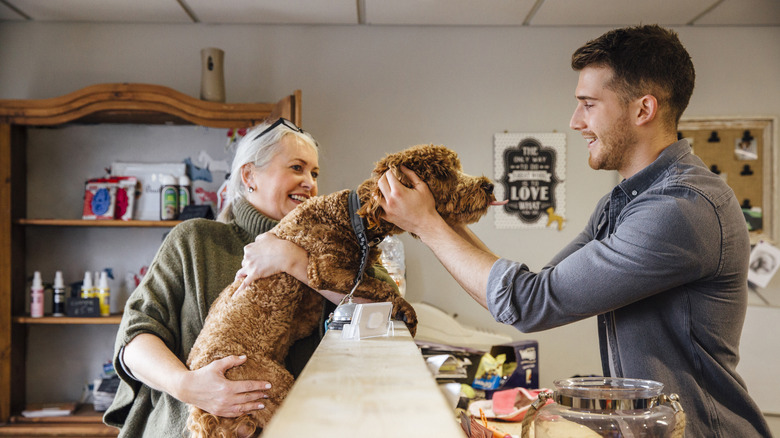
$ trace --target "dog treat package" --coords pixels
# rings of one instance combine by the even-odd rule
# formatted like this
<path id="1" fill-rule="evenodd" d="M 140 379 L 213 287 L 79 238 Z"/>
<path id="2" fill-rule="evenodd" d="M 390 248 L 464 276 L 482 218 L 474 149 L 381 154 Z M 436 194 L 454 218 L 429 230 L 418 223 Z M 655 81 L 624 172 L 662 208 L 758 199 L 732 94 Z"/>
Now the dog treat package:
<path id="1" fill-rule="evenodd" d="M 137 179 L 133 177 L 119 176 L 117 177 L 91 179 L 86 183 L 82 218 L 92 220 L 98 219 L 103 220 L 113 219 L 124 220 L 132 219 L 137 191 Z"/>
<path id="2" fill-rule="evenodd" d="M 114 215 L 116 200 L 117 181 L 110 179 L 100 178 L 91 180 L 86 183 L 82 218 L 91 220 L 114 219 Z"/>
<path id="3" fill-rule="evenodd" d="M 517 341 L 506 344 L 493 346 L 489 353 L 493 355 L 506 354 L 507 358 L 503 372 L 504 379 L 501 385 L 498 389 L 505 389 L 517 387 L 522 387 L 532 389 L 539 388 L 538 342 L 534 340 L 524 340 L 522 341 Z"/>
<path id="4" fill-rule="evenodd" d="M 488 353 L 485 353 L 480 360 L 473 384 L 471 385 L 475 388 L 489 390 L 496 389 L 502 384 L 503 366 L 506 359 L 506 354 L 501 354 L 495 357 Z"/>
<path id="5" fill-rule="evenodd" d="M 137 178 L 124 176 L 112 178 L 118 181 L 117 186 L 115 212 L 114 216 L 115 219 L 128 221 L 132 219 L 137 189 Z"/>

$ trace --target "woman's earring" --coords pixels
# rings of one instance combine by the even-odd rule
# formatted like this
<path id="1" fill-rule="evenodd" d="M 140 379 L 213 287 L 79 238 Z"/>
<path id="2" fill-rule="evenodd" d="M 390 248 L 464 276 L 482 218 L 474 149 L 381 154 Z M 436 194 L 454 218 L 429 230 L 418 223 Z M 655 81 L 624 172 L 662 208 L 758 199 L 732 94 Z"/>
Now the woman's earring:
<path id="1" fill-rule="evenodd" d="M 254 192 L 255 189 L 251 186 L 248 186 L 248 192 L 250 193 Z"/>

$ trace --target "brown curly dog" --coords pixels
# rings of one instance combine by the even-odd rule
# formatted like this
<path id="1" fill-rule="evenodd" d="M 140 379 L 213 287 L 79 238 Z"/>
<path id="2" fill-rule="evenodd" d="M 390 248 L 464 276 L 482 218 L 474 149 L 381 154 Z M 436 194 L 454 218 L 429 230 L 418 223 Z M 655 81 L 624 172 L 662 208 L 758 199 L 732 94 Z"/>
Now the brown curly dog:
<path id="1" fill-rule="evenodd" d="M 311 288 L 346 293 L 351 290 L 360 264 L 360 247 L 351 224 L 348 206 L 349 189 L 328 195 L 312 198 L 300 205 L 269 231 L 302 247 L 309 253 L 308 274 L 311 289 L 286 273 L 258 279 L 241 294 L 233 295 L 241 281 L 237 280 L 223 291 L 211 307 L 202 329 L 189 355 L 187 364 L 190 369 L 198 369 L 218 359 L 233 355 L 247 355 L 247 362 L 224 373 L 231 380 L 264 380 L 272 383 L 264 409 L 253 411 L 235 418 L 216 417 L 191 405 L 188 427 L 193 437 L 211 437 L 254 436 L 266 425 L 292 386 L 293 378 L 283 364 L 292 342 L 310 335 L 317 328 L 323 304 L 323 297 Z M 496 200 L 492 193 L 493 185 L 487 178 L 470 176 L 461 172 L 461 165 L 456 153 L 443 146 L 421 145 L 387 156 L 377 163 L 371 178 L 361 183 L 357 190 L 361 206 L 358 212 L 368 223 L 366 233 L 369 241 L 378 241 L 388 235 L 403 233 L 401 229 L 382 219 L 383 213 L 378 201 L 382 195 L 377 186 L 377 180 L 390 169 L 405 185 L 410 186 L 408 179 L 397 169 L 402 165 L 411 169 L 426 182 L 436 201 L 436 209 L 448 223 L 475 223 Z M 371 277 L 365 277 L 353 296 L 393 303 L 393 316 L 403 319 L 414 335 L 417 319 L 413 308 L 386 283 Z M 371 248 L 367 267 L 378 262 L 379 249 Z"/>

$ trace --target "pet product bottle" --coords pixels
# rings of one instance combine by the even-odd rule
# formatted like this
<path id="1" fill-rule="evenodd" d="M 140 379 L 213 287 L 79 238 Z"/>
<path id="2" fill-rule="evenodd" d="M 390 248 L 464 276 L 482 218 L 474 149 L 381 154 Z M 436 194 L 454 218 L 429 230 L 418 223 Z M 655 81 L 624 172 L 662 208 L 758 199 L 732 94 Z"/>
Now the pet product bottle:
<path id="1" fill-rule="evenodd" d="M 44 291 L 41 278 L 41 275 L 39 271 L 35 271 L 31 288 L 31 292 L 30 309 L 31 317 L 36 318 L 43 317 L 44 313 Z"/>
<path id="2" fill-rule="evenodd" d="M 101 316 L 110 316 L 110 288 L 108 284 L 108 279 L 106 271 L 102 271 L 100 274 L 97 291 L 97 295 L 99 299 L 99 303 L 100 311 Z"/>
<path id="3" fill-rule="evenodd" d="M 53 288 L 52 301 L 52 314 L 57 317 L 65 315 L 65 288 L 61 271 L 56 271 L 55 276 Z"/>
<path id="4" fill-rule="evenodd" d="M 191 181 L 189 177 L 185 175 L 181 175 L 178 180 L 179 186 L 179 197 L 178 195 L 179 213 L 180 213 L 190 204 L 191 200 Z"/>
<path id="5" fill-rule="evenodd" d="M 171 175 L 165 174 L 161 176 L 160 209 L 160 220 L 174 220 L 177 218 L 179 209 L 179 203 L 178 199 L 179 191 L 177 185 L 177 179 Z"/>
<path id="6" fill-rule="evenodd" d="M 86 270 L 83 282 L 81 288 L 81 298 L 90 298 L 94 297 L 94 289 L 92 280 L 92 276 L 91 272 L 87 271 Z"/>
<path id="7" fill-rule="evenodd" d="M 386 237 L 379 245 L 381 252 L 380 260 L 383 265 L 387 269 L 388 273 L 398 286 L 400 295 L 405 297 L 406 288 L 405 265 L 405 260 L 404 247 L 402 242 L 396 235 Z"/>

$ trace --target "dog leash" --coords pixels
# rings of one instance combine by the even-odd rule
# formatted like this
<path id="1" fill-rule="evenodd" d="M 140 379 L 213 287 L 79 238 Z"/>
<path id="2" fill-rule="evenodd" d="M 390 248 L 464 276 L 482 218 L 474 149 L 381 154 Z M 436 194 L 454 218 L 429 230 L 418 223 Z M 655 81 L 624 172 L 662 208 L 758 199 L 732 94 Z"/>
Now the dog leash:
<path id="1" fill-rule="evenodd" d="M 352 190 L 348 196 L 348 208 L 351 224 L 360 248 L 360 256 L 361 260 L 359 269 L 355 276 L 354 285 L 350 293 L 344 296 L 335 310 L 331 313 L 326 325 L 326 330 L 330 328 L 337 329 L 341 329 L 346 324 L 351 322 L 355 305 L 352 298 L 355 291 L 361 282 L 368 259 L 370 248 L 376 245 L 381 241 L 378 237 L 369 242 L 366 232 L 367 226 L 366 219 L 357 214 L 360 207 L 360 202 L 357 191 Z"/>

